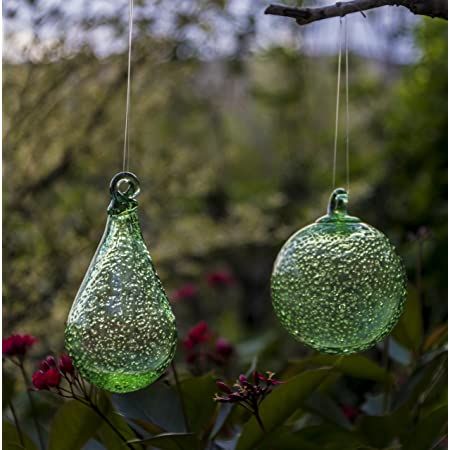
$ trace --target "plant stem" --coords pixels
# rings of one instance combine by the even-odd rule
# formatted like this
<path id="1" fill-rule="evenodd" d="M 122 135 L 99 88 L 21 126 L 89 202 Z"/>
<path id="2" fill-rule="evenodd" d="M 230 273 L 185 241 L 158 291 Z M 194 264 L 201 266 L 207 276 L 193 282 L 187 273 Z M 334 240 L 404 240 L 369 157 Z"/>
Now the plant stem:
<path id="1" fill-rule="evenodd" d="M 190 428 L 187 414 L 184 399 L 182 392 L 181 387 L 179 380 L 178 375 L 174 361 L 172 359 L 171 366 L 174 376 L 176 387 L 180 401 L 183 417 L 186 431 L 190 433 Z"/>
<path id="2" fill-rule="evenodd" d="M 28 377 L 22 360 L 20 360 L 18 365 L 22 374 L 24 381 L 26 389 L 27 394 L 31 408 L 33 417 L 33 421 L 34 421 L 38 436 L 40 447 L 43 450 L 45 449 L 40 425 L 38 421 L 36 409 L 34 401 L 28 388 Z"/>
<path id="3" fill-rule="evenodd" d="M 258 408 L 257 407 L 254 411 L 254 415 L 261 429 L 265 434 L 266 431 L 264 425 L 260 416 Z"/>
<path id="4" fill-rule="evenodd" d="M 126 438 L 107 417 L 96 404 L 92 399 L 92 393 L 95 399 L 95 392 L 92 384 L 90 387 L 89 392 L 88 392 L 83 379 L 80 377 L 74 377 L 73 382 L 80 390 L 84 396 L 83 398 L 77 396 L 74 392 L 72 387 L 72 383 L 69 383 L 72 394 L 74 399 L 91 408 L 101 417 L 118 437 L 126 444 L 128 448 L 133 449 L 135 448 L 132 445 L 128 443 Z"/>
<path id="5" fill-rule="evenodd" d="M 129 448 L 133 450 L 134 450 L 134 447 L 130 444 L 129 444 L 127 440 L 108 418 L 100 409 L 97 405 L 95 405 L 89 397 L 88 401 L 90 406 L 108 425 L 124 442 L 127 446 Z"/>
<path id="6" fill-rule="evenodd" d="M 416 262 L 416 286 L 419 298 L 421 302 L 423 301 L 422 282 L 422 272 L 423 250 L 423 240 L 419 239 L 418 242 L 418 250 Z"/>
<path id="7" fill-rule="evenodd" d="M 23 446 L 21 447 L 25 447 L 22 431 L 20 427 L 17 415 L 15 409 L 11 400 L 10 399 L 9 404 L 10 408 L 12 413 L 15 424 L 18 434 L 20 442 L 20 444 Z"/>

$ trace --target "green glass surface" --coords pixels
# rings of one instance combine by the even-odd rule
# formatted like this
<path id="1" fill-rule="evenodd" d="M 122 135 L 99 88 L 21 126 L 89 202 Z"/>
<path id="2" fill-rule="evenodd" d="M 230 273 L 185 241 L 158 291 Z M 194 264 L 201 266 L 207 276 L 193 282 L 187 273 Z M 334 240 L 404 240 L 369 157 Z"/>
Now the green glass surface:
<path id="1" fill-rule="evenodd" d="M 113 177 L 110 188 L 112 199 L 108 212 L 108 218 L 104 234 L 77 294 L 68 317 L 65 335 L 67 349 L 80 373 L 93 384 L 108 391 L 122 393 L 141 389 L 156 380 L 166 369 L 174 356 L 177 340 L 175 318 L 160 280 L 156 272 L 141 232 L 135 198 L 139 192 L 139 182 L 132 173 L 124 172 Z M 128 187 L 124 194 L 120 189 L 124 184 Z"/>
<path id="2" fill-rule="evenodd" d="M 347 354 L 367 349 L 388 335 L 401 315 L 406 297 L 406 278 L 403 264 L 385 235 L 374 228 L 347 214 L 346 208 L 348 199 L 346 191 L 339 187 L 331 196 L 327 215 L 321 218 L 315 223 L 297 231 L 283 246 L 275 262 L 271 280 L 271 288 L 273 307 L 282 325 L 298 340 L 322 352 L 334 354 Z"/>

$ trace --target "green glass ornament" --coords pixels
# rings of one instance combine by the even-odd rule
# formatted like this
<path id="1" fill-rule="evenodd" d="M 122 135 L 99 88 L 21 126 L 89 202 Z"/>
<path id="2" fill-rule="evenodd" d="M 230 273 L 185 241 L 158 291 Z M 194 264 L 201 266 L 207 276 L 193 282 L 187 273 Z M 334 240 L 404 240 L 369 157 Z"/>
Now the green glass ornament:
<path id="1" fill-rule="evenodd" d="M 177 340 L 175 318 L 163 287 L 153 265 L 151 257 L 143 239 L 138 218 L 136 197 L 140 191 L 138 178 L 132 173 L 122 171 L 111 180 L 110 189 L 112 200 L 108 208 L 108 218 L 105 231 L 77 294 L 68 317 L 65 334 L 66 347 L 80 373 L 93 384 L 108 391 L 123 393 L 140 389 L 152 383 L 165 371 L 174 356 Z"/>
<path id="2" fill-rule="evenodd" d="M 374 228 L 347 214 L 348 193 L 339 187 L 332 193 L 329 203 L 328 214 L 310 225 L 298 231 L 284 244 L 275 261 L 271 281 L 272 302 L 277 316 L 284 327 L 298 340 L 321 352 L 336 354 L 347 354 L 367 349 L 385 337 L 392 329 L 401 315 L 406 297 L 406 276 L 402 262 L 387 237 Z"/>

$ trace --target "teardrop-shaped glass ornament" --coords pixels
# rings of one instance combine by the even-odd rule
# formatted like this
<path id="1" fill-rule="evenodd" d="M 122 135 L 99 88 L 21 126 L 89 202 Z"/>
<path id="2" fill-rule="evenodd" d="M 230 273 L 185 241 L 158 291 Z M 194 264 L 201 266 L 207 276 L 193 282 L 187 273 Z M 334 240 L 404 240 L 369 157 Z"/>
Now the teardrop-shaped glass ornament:
<path id="1" fill-rule="evenodd" d="M 110 189 L 112 200 L 108 208 L 108 218 L 105 231 L 77 294 L 68 317 L 65 334 L 66 347 L 80 373 L 93 384 L 108 391 L 123 393 L 140 389 L 152 383 L 165 371 L 174 356 L 177 340 L 175 318 L 142 236 L 138 218 L 136 197 L 140 192 L 138 179 L 131 172 L 121 172 L 112 179 Z"/>
<path id="2" fill-rule="evenodd" d="M 319 219 L 314 223 L 298 231 L 284 244 L 275 261 L 271 281 L 272 302 L 276 313 L 283 326 L 298 340 L 322 352 L 334 354 L 346 354 L 365 350 L 384 338 L 392 329 L 401 315 L 406 297 L 406 276 L 402 262 L 386 236 L 374 228 L 347 214 L 348 193 L 339 187 L 331 195 L 327 215 Z"/>

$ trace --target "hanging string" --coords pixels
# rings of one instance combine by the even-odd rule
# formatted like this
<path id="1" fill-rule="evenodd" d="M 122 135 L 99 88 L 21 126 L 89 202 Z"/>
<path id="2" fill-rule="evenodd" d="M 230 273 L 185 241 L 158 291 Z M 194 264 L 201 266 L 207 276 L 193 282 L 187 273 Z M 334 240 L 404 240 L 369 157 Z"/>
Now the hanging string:
<path id="1" fill-rule="evenodd" d="M 133 21 L 133 0 L 129 0 L 129 19 L 128 26 L 129 24 L 128 45 L 128 56 L 127 79 L 126 101 L 125 120 L 124 134 L 123 157 L 123 171 L 129 171 L 129 122 L 130 106 L 131 84 L 131 63 L 132 43 Z"/>
<path id="2" fill-rule="evenodd" d="M 335 130 L 334 139 L 333 162 L 333 169 L 332 188 L 335 189 L 336 185 L 336 174 L 337 152 L 338 131 L 339 121 L 339 115 L 340 93 L 341 72 L 342 42 L 342 19 L 341 17 L 339 28 L 339 41 L 338 58 L 337 81 L 336 105 L 335 118 Z"/>
<path id="3" fill-rule="evenodd" d="M 338 145 L 339 123 L 340 101 L 342 54 L 342 31 L 343 25 L 340 17 L 339 36 L 338 61 L 337 76 L 336 99 L 335 122 L 335 127 L 333 153 L 333 173 L 332 184 L 333 190 L 336 186 L 337 149 Z M 345 63 L 345 97 L 346 115 L 345 120 L 346 124 L 345 129 L 346 176 L 346 183 L 347 191 L 348 193 L 350 188 L 349 151 L 349 75 L 348 52 L 348 41 L 347 18 L 345 16 L 344 31 Z"/>
<path id="4" fill-rule="evenodd" d="M 345 141 L 346 143 L 346 182 L 347 192 L 351 191 L 350 190 L 350 179 L 349 148 L 349 66 L 348 59 L 349 61 L 348 52 L 348 33 L 347 16 L 345 16 L 345 82 L 346 100 L 345 98 L 346 106 L 346 131 L 345 129 L 346 137 Z"/>

